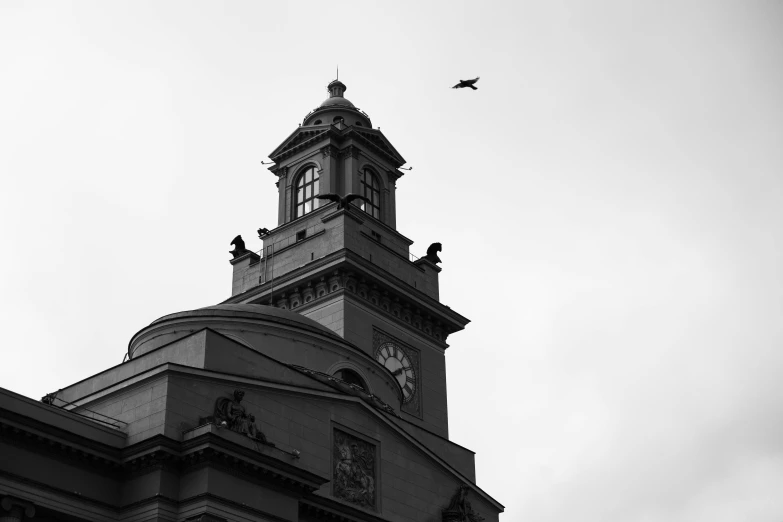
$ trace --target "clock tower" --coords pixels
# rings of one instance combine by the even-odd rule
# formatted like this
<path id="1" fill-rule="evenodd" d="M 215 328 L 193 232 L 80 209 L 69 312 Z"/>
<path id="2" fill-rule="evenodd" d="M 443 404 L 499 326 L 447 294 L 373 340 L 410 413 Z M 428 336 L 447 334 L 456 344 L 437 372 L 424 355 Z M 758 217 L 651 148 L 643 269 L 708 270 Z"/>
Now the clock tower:
<path id="1" fill-rule="evenodd" d="M 168 314 L 141 328 L 130 340 L 123 363 L 46 394 L 39 402 L 0 388 L 0 520 L 39 520 L 217 522 L 252 520 L 288 522 L 497 522 L 504 507 L 476 484 L 474 453 L 448 439 L 445 357 L 447 337 L 469 322 L 438 299 L 439 243 L 432 244 L 423 258 L 410 257 L 410 240 L 396 230 L 395 190 L 405 161 L 367 115 L 344 97 L 346 86 L 337 80 L 328 86 L 329 98 L 305 117 L 301 125 L 270 154 L 279 195 L 278 226 L 258 229 L 264 245 L 260 255 L 247 249 L 241 237 L 234 238 L 232 297 L 220 304 Z"/>
<path id="2" fill-rule="evenodd" d="M 377 372 L 389 371 L 399 385 L 399 413 L 403 419 L 447 439 L 448 433 L 445 355 L 448 335 L 462 329 L 470 321 L 439 302 L 437 244 L 433 244 L 426 257 L 416 258 L 410 254 L 411 241 L 396 229 L 396 187 L 405 160 L 383 133 L 373 127 L 369 116 L 344 97 L 346 85 L 337 79 L 328 85 L 329 98 L 305 116 L 300 126 L 269 154 L 278 192 L 278 227 L 258 230 L 263 243 L 262 256 L 241 248 L 234 251 L 232 296 L 226 303 L 265 304 L 297 312 L 322 324 L 380 364 L 374 365 L 359 357 L 347 357 L 329 370 L 332 375 L 371 391 Z M 346 204 L 345 197 L 351 194 L 362 196 Z M 331 200 L 321 197 L 331 193 Z"/>

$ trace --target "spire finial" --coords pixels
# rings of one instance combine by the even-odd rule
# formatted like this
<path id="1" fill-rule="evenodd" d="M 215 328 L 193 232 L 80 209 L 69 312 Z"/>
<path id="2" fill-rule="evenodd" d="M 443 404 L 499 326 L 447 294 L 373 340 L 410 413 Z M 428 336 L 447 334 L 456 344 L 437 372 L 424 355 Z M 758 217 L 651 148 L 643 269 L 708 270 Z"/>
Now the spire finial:
<path id="1" fill-rule="evenodd" d="M 339 82 L 339 65 L 337 65 L 337 73 L 336 78 Z"/>
<path id="2" fill-rule="evenodd" d="M 346 86 L 337 79 L 329 83 L 327 87 L 327 91 L 328 91 L 331 97 L 343 97 Z M 338 73 L 339 75 L 339 68 Z"/>

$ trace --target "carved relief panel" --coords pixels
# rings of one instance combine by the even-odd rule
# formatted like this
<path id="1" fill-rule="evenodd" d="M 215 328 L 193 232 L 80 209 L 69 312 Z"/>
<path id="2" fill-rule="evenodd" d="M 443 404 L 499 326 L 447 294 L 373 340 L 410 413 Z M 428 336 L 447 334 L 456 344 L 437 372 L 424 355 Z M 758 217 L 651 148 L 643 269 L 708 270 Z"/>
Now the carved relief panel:
<path id="1" fill-rule="evenodd" d="M 378 464 L 377 455 L 377 449 L 375 445 L 338 428 L 334 428 L 333 437 L 333 475 L 332 480 L 334 497 L 338 498 L 368 509 L 377 510 L 377 468 Z"/>

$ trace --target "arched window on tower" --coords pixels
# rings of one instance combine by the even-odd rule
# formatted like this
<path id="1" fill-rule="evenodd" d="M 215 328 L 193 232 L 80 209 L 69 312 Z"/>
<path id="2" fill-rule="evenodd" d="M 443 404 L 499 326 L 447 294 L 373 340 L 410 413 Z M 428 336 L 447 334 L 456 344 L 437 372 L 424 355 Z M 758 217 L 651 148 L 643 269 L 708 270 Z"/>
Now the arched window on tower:
<path id="1" fill-rule="evenodd" d="M 295 211 L 294 218 L 298 218 L 318 208 L 321 200 L 315 198 L 319 193 L 319 175 L 315 167 L 309 167 L 299 175 L 296 182 L 295 199 L 294 205 Z"/>
<path id="2" fill-rule="evenodd" d="M 335 372 L 335 377 L 344 381 L 350 384 L 353 384 L 361 388 L 362 390 L 367 391 L 367 386 L 361 376 L 356 371 L 349 369 L 343 369 Z"/>
<path id="3" fill-rule="evenodd" d="M 356 200 L 361 201 L 360 208 L 365 212 L 369 214 L 376 219 L 380 219 L 380 185 L 377 178 L 371 170 L 366 167 L 361 174 L 362 194 L 369 201 Z"/>

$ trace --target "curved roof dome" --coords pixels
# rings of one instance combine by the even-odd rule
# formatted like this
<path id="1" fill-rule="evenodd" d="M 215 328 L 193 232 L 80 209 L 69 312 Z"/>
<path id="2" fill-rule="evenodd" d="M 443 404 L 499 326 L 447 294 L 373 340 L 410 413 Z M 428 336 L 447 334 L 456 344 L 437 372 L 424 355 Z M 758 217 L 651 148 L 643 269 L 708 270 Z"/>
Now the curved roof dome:
<path id="1" fill-rule="evenodd" d="M 320 105 L 320 107 L 339 106 L 345 106 L 355 108 L 354 104 L 345 98 L 340 96 L 336 96 L 334 97 L 330 97 L 323 101 Z"/>
<path id="2" fill-rule="evenodd" d="M 178 312 L 164 316 L 152 322 L 150 326 L 176 319 L 185 318 L 208 317 L 228 317 L 261 320 L 299 326 L 304 326 L 310 329 L 315 329 L 327 335 L 339 337 L 333 331 L 317 322 L 296 312 L 259 304 L 219 304 L 194 310 Z"/>
<path id="3" fill-rule="evenodd" d="M 330 124 L 342 121 L 347 125 L 354 125 L 363 126 L 371 128 L 372 126 L 369 116 L 362 112 L 350 101 L 344 97 L 344 93 L 347 88 L 343 83 L 338 80 L 334 80 L 326 87 L 329 92 L 329 97 L 325 100 L 313 111 L 306 116 L 302 125 L 311 125 Z"/>

